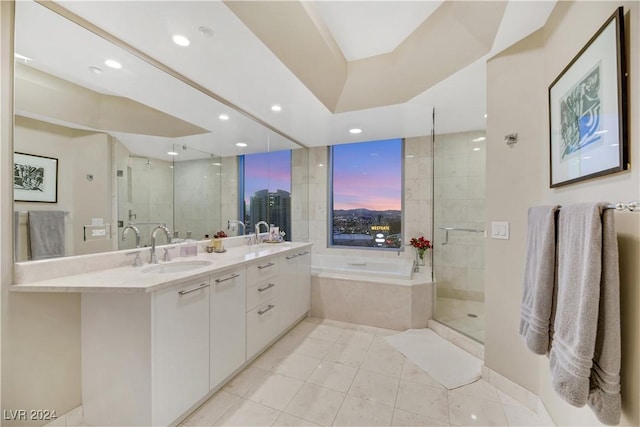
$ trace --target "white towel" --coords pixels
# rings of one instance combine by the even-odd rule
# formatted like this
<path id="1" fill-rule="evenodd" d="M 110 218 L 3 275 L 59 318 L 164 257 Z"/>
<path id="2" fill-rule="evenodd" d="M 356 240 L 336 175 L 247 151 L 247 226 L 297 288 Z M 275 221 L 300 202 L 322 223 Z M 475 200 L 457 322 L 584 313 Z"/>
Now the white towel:
<path id="1" fill-rule="evenodd" d="M 570 205 L 562 208 L 558 223 L 557 272 L 557 297 L 554 324 L 554 332 L 550 354 L 550 363 L 553 387 L 562 398 L 574 406 L 584 406 L 588 399 L 601 421 L 609 423 L 619 417 L 619 382 L 616 377 L 619 372 L 620 355 L 619 340 L 619 302 L 613 301 L 619 295 L 617 245 L 610 212 L 604 215 L 607 224 L 604 237 L 601 217 L 607 203 Z M 598 313 L 602 307 L 603 313 L 601 318 Z M 604 348 L 611 343 L 613 348 Z"/>
<path id="2" fill-rule="evenodd" d="M 526 248 L 526 261 L 523 284 L 523 293 L 521 307 L 521 316 L 519 332 L 529 349 L 536 354 L 545 354 L 549 351 L 551 322 L 555 276 L 556 242 L 556 213 L 559 207 L 560 206 L 539 206 L 528 208 L 528 228 Z"/>
<path id="3" fill-rule="evenodd" d="M 64 211 L 28 211 L 29 227 L 29 249 L 33 260 L 61 257 L 65 255 L 65 248 Z"/>

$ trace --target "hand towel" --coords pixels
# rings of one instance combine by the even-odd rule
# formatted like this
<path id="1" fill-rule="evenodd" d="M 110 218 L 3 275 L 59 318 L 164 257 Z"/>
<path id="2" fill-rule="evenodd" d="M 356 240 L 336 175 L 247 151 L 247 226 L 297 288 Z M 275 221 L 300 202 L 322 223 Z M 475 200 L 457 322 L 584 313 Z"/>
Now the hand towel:
<path id="1" fill-rule="evenodd" d="M 527 347 L 536 354 L 546 354 L 549 350 L 551 320 L 555 279 L 556 241 L 556 216 L 559 206 L 539 206 L 528 208 L 528 229 L 526 245 L 526 260 L 523 284 L 523 293 L 521 307 L 521 316 L 519 332 L 523 338 Z"/>
<path id="2" fill-rule="evenodd" d="M 620 312 L 620 286 L 618 256 L 617 237 L 615 230 L 613 210 L 608 209 L 603 212 L 602 219 L 603 235 L 602 250 L 602 270 L 600 284 L 600 292 L 599 309 L 595 347 L 590 380 L 590 387 L 588 403 L 601 422 L 608 425 L 618 425 L 621 412 L 620 379 L 621 351 Z"/>
<path id="3" fill-rule="evenodd" d="M 65 244 L 64 217 L 65 213 L 62 211 L 28 211 L 29 231 L 29 240 L 31 259 L 34 260 L 61 257 L 65 255 Z"/>
<path id="4" fill-rule="evenodd" d="M 555 313 L 553 342 L 550 354 L 550 364 L 553 387 L 560 396 L 570 404 L 580 407 L 586 405 L 589 392 L 590 377 L 595 346 L 598 318 L 602 257 L 602 227 L 600 206 L 596 204 L 576 204 L 562 207 L 558 220 L 557 273 L 557 297 Z"/>

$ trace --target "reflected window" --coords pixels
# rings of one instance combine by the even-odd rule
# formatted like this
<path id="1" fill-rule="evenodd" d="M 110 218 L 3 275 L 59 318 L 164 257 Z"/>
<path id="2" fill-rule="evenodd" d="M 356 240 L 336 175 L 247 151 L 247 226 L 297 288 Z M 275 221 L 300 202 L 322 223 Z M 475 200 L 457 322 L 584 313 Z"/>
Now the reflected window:
<path id="1" fill-rule="evenodd" d="M 291 150 L 251 154 L 240 156 L 240 216 L 246 225 L 247 234 L 253 232 L 256 224 L 260 221 L 265 221 L 272 226 L 279 227 L 280 232 L 284 232 L 284 240 L 291 241 Z M 265 231 L 263 227 L 260 231 Z"/>
<path id="2" fill-rule="evenodd" d="M 334 247 L 398 248 L 402 245 L 402 194 L 403 140 L 399 139 L 335 145 L 331 147 L 330 155 L 331 167 L 331 206 L 330 225 L 331 233 L 329 245 Z"/>

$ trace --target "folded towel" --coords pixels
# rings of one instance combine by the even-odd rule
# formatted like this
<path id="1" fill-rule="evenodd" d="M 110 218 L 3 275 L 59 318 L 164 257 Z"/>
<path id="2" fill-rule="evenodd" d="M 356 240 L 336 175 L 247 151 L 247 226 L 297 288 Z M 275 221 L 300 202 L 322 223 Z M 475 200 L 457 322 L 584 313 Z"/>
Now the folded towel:
<path id="1" fill-rule="evenodd" d="M 549 351 L 551 321 L 555 276 L 556 216 L 559 206 L 536 206 L 528 209 L 528 229 L 526 245 L 526 261 L 523 284 L 523 293 L 521 307 L 520 334 L 531 351 L 538 354 L 545 354 Z"/>
<path id="2" fill-rule="evenodd" d="M 28 211 L 29 227 L 29 241 L 31 257 L 32 260 L 44 259 L 65 256 L 64 211 Z"/>
<path id="3" fill-rule="evenodd" d="M 600 292 L 599 309 L 595 347 L 590 380 L 590 388 L 588 402 L 600 421 L 608 425 L 618 425 L 621 412 L 620 379 L 621 349 L 620 322 L 620 292 L 617 238 L 614 223 L 614 210 L 608 209 L 603 212 L 602 219 L 603 235 L 602 250 L 602 271 L 600 283 Z"/>
<path id="4" fill-rule="evenodd" d="M 589 392 L 589 385 L 597 331 L 602 257 L 602 236 L 601 207 L 596 204 L 580 204 L 562 207 L 558 221 L 557 296 L 552 347 L 550 353 L 550 363 L 553 387 L 560 396 L 570 404 L 580 407 L 586 405 Z"/>

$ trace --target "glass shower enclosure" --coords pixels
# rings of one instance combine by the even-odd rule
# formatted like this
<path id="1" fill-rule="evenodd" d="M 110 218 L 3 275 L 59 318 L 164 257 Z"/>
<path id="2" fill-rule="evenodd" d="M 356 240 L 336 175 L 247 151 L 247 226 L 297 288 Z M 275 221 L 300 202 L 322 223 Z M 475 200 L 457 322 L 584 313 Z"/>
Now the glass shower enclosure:
<path id="1" fill-rule="evenodd" d="M 434 135 L 433 142 L 433 274 L 435 285 L 435 319 L 440 322 L 480 342 L 484 341 L 484 262 L 485 204 L 485 131 L 473 131 L 457 133 Z"/>

